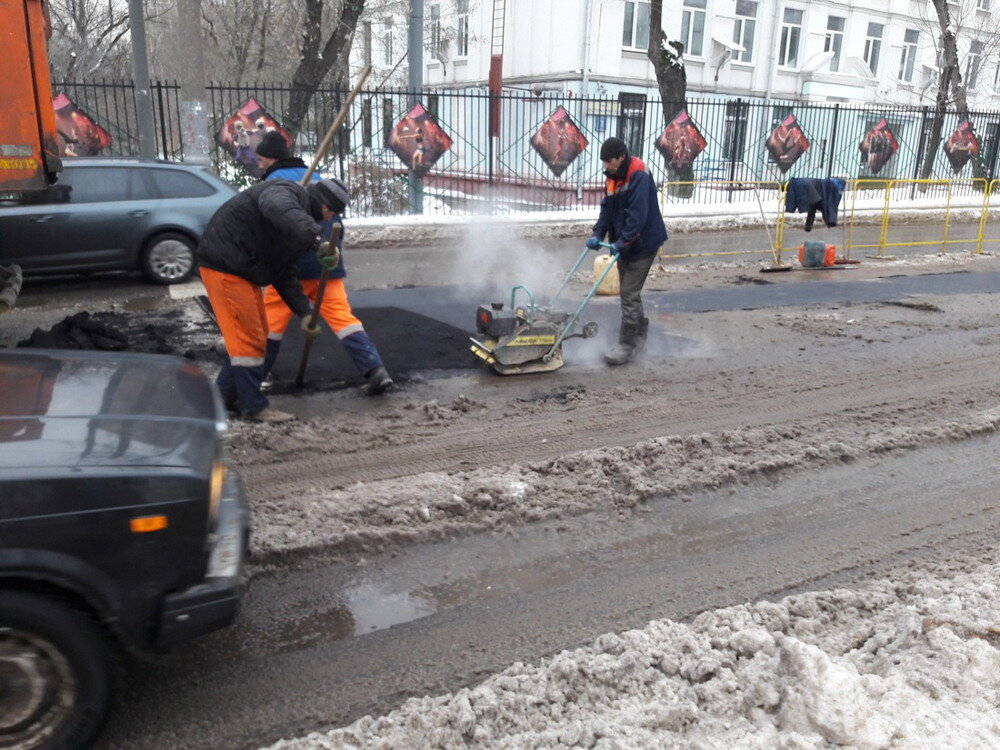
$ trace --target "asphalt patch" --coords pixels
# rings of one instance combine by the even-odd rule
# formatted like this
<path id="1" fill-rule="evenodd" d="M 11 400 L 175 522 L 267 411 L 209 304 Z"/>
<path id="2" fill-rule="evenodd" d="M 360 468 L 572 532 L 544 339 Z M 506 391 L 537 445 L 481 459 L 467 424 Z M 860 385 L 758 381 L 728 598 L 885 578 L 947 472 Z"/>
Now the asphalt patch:
<path id="1" fill-rule="evenodd" d="M 430 317 L 396 307 L 354 308 L 354 313 L 363 323 L 366 331 L 378 349 L 389 373 L 398 382 L 411 381 L 416 373 L 437 370 L 464 370 L 478 367 L 477 361 L 470 351 L 469 332 Z M 315 341 L 309 357 L 304 386 L 310 389 L 340 387 L 362 383 L 363 379 L 337 337 L 322 322 L 323 332 Z M 296 317 L 286 330 L 277 362 L 273 369 L 274 384 L 271 392 L 289 392 L 294 390 L 294 382 L 301 362 L 304 338 Z"/>

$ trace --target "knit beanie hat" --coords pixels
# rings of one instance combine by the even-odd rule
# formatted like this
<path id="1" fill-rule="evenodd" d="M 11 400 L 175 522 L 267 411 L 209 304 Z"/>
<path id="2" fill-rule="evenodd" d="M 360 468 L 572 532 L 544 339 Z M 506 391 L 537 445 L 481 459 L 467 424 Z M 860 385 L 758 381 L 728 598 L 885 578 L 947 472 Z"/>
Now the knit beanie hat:
<path id="1" fill-rule="evenodd" d="M 628 148 L 624 141 L 616 137 L 610 137 L 603 142 L 600 152 L 600 157 L 601 161 L 605 161 L 616 158 L 628 155 Z"/>
<path id="2" fill-rule="evenodd" d="M 255 149 L 256 155 L 279 160 L 291 158 L 291 153 L 284 137 L 280 132 L 274 130 L 265 132 Z"/>

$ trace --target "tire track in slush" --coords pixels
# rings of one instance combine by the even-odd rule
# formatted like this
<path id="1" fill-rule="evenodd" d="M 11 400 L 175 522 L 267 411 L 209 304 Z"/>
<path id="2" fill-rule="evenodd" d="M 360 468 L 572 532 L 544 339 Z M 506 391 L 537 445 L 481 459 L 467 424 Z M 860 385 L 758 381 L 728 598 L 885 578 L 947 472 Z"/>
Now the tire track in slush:
<path id="1" fill-rule="evenodd" d="M 719 395 L 713 382 L 711 395 L 699 395 L 705 384 L 700 383 L 682 396 L 673 391 L 663 396 L 643 394 L 639 400 L 579 406 L 569 411 L 543 408 L 529 415 L 476 422 L 470 427 L 448 431 L 416 444 L 373 448 L 347 454 L 329 454 L 271 464 L 242 466 L 240 472 L 258 500 L 268 500 L 291 496 L 316 487 L 319 482 L 329 489 L 434 471 L 445 472 L 552 459 L 569 452 L 594 448 L 631 445 L 649 438 L 749 427 L 786 424 L 808 418 L 817 422 L 835 415 L 855 412 L 869 422 L 873 408 L 896 412 L 918 409 L 928 415 L 936 409 L 928 397 L 945 401 L 950 391 L 961 404 L 982 400 L 997 383 L 990 367 L 996 358 L 986 355 L 935 363 L 901 377 L 903 368 L 898 364 L 854 378 L 841 373 L 820 379 L 812 372 L 796 381 L 785 376 L 780 391 L 771 384 L 721 383 L 729 392 Z M 935 410 L 955 407 L 946 403 Z"/>

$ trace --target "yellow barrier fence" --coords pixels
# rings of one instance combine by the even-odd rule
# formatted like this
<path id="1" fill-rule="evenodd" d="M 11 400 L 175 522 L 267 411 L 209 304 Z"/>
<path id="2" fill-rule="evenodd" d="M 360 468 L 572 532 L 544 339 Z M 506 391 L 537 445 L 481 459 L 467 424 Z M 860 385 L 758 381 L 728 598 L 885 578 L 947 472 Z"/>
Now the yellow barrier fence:
<path id="1" fill-rule="evenodd" d="M 1000 243 L 1000 230 L 995 238 L 989 236 L 995 224 L 990 208 L 1000 217 L 1000 179 L 990 181 L 980 178 L 947 180 L 939 179 L 887 179 L 869 178 L 848 181 L 839 220 L 841 234 L 831 243 L 839 247 L 838 257 L 849 260 L 856 251 L 877 259 L 892 259 L 886 252 L 891 248 L 914 247 L 937 247 L 944 253 L 964 248 L 973 253 L 982 253 L 985 245 Z M 727 208 L 743 215 L 737 226 L 756 226 L 756 214 L 768 237 L 767 247 L 699 252 L 672 253 L 661 250 L 660 259 L 770 254 L 774 265 L 781 266 L 782 253 L 795 253 L 800 243 L 785 246 L 784 242 L 795 225 L 790 225 L 786 211 L 787 182 L 759 180 L 666 182 L 662 186 L 660 200 L 669 223 L 670 207 L 690 202 L 710 205 L 718 210 L 710 216 L 725 217 Z M 906 222 L 914 219 L 921 225 L 920 236 L 915 238 L 903 229 Z M 928 212 L 941 212 L 941 221 L 926 221 Z M 817 232 L 812 237 L 822 239 L 831 235 Z"/>

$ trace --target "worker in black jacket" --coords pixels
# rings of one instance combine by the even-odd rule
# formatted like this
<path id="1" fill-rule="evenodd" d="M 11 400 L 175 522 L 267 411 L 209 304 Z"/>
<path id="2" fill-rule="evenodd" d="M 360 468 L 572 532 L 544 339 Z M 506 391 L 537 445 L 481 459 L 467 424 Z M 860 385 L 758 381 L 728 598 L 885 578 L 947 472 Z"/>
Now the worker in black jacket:
<path id="1" fill-rule="evenodd" d="M 321 241 L 322 207 L 333 193 L 322 181 L 311 183 L 308 189 L 290 180 L 268 180 L 241 192 L 222 205 L 213 216 L 199 244 L 197 252 L 201 276 L 224 339 L 227 357 L 216 381 L 228 407 L 234 407 L 251 421 L 281 422 L 293 419 L 292 415 L 273 408 L 261 391 L 267 331 L 262 288 L 272 284 L 286 303 L 304 321 L 308 321 L 311 306 L 298 280 L 296 261 L 312 249 L 324 258 L 337 251 Z"/>

